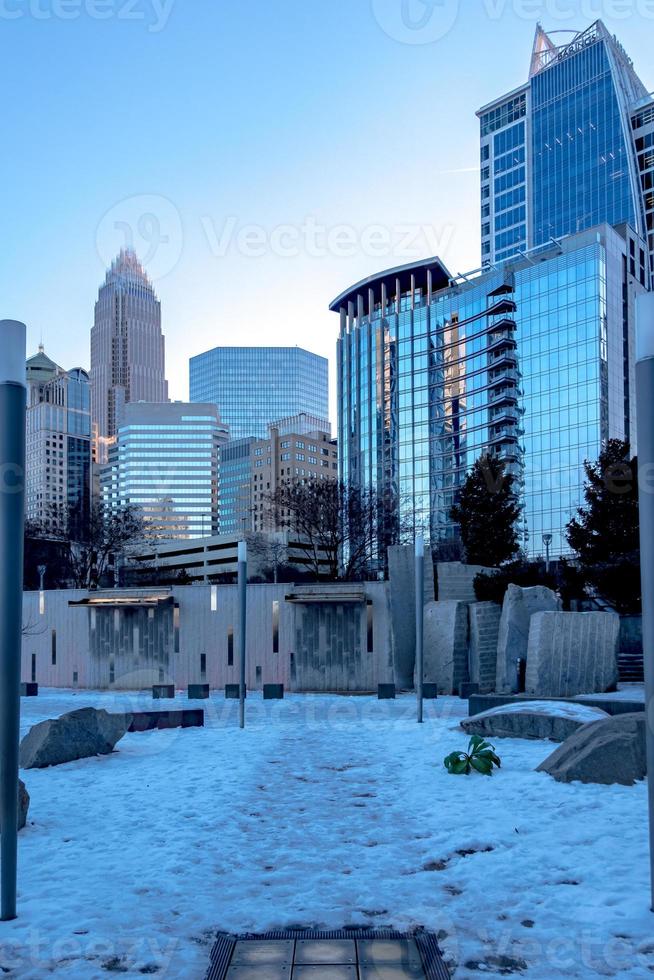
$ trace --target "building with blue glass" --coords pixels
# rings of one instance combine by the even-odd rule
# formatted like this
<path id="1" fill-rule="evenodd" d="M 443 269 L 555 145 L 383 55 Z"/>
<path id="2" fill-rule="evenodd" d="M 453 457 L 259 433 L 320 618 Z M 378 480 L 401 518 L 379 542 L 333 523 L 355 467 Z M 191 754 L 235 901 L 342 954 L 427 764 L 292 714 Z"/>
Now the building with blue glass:
<path id="1" fill-rule="evenodd" d="M 214 403 L 218 408 L 222 421 L 229 426 L 231 438 L 236 439 L 251 437 L 266 439 L 270 421 L 304 413 L 322 419 L 328 419 L 328 364 L 327 359 L 298 347 L 219 347 L 190 358 L 190 398 L 192 402 Z"/>
<path id="2" fill-rule="evenodd" d="M 338 344 L 338 432 L 340 475 L 345 482 L 376 488 L 386 499 L 394 500 L 403 533 L 423 531 L 434 548 L 459 534 L 449 512 L 469 469 L 482 453 L 501 457 L 519 484 L 522 507 L 521 543 L 530 556 L 543 554 L 543 534 L 553 534 L 552 555 L 566 553 L 565 527 L 582 499 L 584 459 L 596 459 L 606 438 L 629 438 L 635 447 L 634 373 L 634 300 L 645 288 L 629 261 L 645 244 L 627 224 L 617 228 L 605 224 L 539 247 L 527 254 L 469 275 L 452 277 L 438 258 L 385 271 L 346 290 L 329 307 L 341 317 Z M 380 527 L 380 557 L 393 529 Z"/>
<path id="3" fill-rule="evenodd" d="M 130 402 L 125 407 L 115 443 L 110 447 L 108 464 L 101 471 L 100 482 L 103 501 L 109 510 L 130 506 L 139 510 L 146 524 L 149 536 L 164 539 L 200 538 L 218 533 L 219 453 L 221 445 L 227 441 L 228 433 L 213 404 L 163 403 Z"/>
<path id="4" fill-rule="evenodd" d="M 527 83 L 479 110 L 480 130 L 482 263 L 490 266 L 553 240 L 605 223 L 613 225 L 629 223 L 649 246 L 634 258 L 640 280 L 644 283 L 654 269 L 654 102 L 618 40 L 611 35 L 601 20 L 579 34 L 571 31 L 564 44 L 557 43 L 538 25 Z"/>

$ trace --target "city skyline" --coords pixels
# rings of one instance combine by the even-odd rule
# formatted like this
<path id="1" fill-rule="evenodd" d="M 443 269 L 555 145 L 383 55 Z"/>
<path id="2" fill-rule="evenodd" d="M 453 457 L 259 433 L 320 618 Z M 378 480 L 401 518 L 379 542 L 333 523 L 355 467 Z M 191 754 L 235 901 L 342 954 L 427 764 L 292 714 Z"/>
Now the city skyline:
<path id="1" fill-rule="evenodd" d="M 14 101 L 9 113 L 35 118 L 39 141 L 51 148 L 50 182 L 34 179 L 29 201 L 8 200 L 7 220 L 19 233 L 5 266 L 3 290 L 10 313 L 28 322 L 30 351 L 42 340 L 61 362 L 89 365 L 87 341 L 97 281 L 122 243 L 111 222 L 124 220 L 131 226 L 135 248 L 152 276 L 164 310 L 163 329 L 176 361 L 169 371 L 172 399 L 187 398 L 186 364 L 193 353 L 238 338 L 253 346 L 265 344 L 272 330 L 278 343 L 309 346 L 334 364 L 335 330 L 326 305 L 343 285 L 402 260 L 398 228 L 409 224 L 418 235 L 411 261 L 438 253 L 454 272 L 476 267 L 479 254 L 478 131 L 474 114 L 490 93 L 483 72 L 473 79 L 463 67 L 489 43 L 501 46 L 502 58 L 495 61 L 491 96 L 523 84 L 537 18 L 547 30 L 586 28 L 598 13 L 619 36 L 648 88 L 653 84 L 647 51 L 647 20 L 636 15 L 611 17 L 609 9 L 570 15 L 543 8 L 528 17 L 510 6 L 484 16 L 484 30 L 472 37 L 475 13 L 462 8 L 448 31 L 431 44 L 401 43 L 368 3 L 361 8 L 338 3 L 311 13 L 311 44 L 307 45 L 307 10 L 291 2 L 284 18 L 262 8 L 253 27 L 245 28 L 242 11 L 202 11 L 193 3 L 173 9 L 169 21 L 177 30 L 149 33 L 145 23 L 18 19 L 4 25 L 14 39 L 4 67 L 11 72 L 29 43 L 33 55 L 54 45 L 66 67 L 77 58 L 78 71 L 57 85 L 39 85 L 39 73 Z M 122 133 L 116 146 L 98 138 L 105 122 L 97 106 L 130 90 L 131 62 L 138 49 L 140 70 L 149 80 L 134 101 L 120 96 Z M 355 231 L 355 245 L 317 259 L 306 253 L 312 232 L 306 218 L 332 231 L 344 224 Z M 423 114 L 404 113 L 405 137 L 379 154 L 376 147 L 390 117 L 430 91 L 434 125 L 426 126 Z M 291 256 L 275 255 L 269 244 L 273 231 L 288 226 L 298 232 Z M 394 240 L 382 255 L 362 243 L 363 231 L 380 224 Z M 240 46 L 246 36 L 257 66 L 250 79 L 233 76 Z M 80 92 L 79 80 L 110 59 L 116 66 L 92 93 Z M 82 121 L 89 133 L 83 153 L 74 155 L 68 128 Z M 154 213 L 161 233 L 171 237 L 174 263 L 163 246 L 148 256 L 157 229 L 146 218 Z M 170 58 L 189 64 L 191 49 L 196 62 L 183 81 L 166 77 Z M 247 245 L 253 255 L 243 255 L 243 228 L 258 226 L 268 243 Z M 207 98 L 221 116 L 221 136 L 206 128 Z M 16 160 L 1 163 L 5 188 L 16 183 Z M 281 66 L 269 37 L 281 36 L 288 63 Z M 347 174 L 343 169 L 339 134 L 350 133 Z M 253 317 L 240 300 L 246 287 L 260 316 Z M 205 44 L 212 40 L 218 53 L 204 63 Z M 20 164 L 33 158 L 30 132 Z M 288 310 L 280 300 L 292 290 L 294 302 Z M 443 99 L 456 77 L 456 99 Z M 297 99 L 298 72 L 302 73 L 303 99 Z M 188 114 L 193 99 L 203 108 Z M 427 224 L 433 237 L 428 240 L 421 230 Z M 71 99 L 78 110 L 69 122 Z M 134 150 L 125 161 L 126 140 Z M 403 172 L 402 187 L 391 175 Z M 336 420 L 332 384 L 331 418 Z M 27 288 L 36 279 L 39 291 Z"/>

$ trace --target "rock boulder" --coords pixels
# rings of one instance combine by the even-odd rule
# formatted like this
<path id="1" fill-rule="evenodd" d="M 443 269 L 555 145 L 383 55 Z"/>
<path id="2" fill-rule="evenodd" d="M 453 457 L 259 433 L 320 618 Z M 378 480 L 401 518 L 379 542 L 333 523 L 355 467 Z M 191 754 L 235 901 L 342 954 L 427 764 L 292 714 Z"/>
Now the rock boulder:
<path id="1" fill-rule="evenodd" d="M 463 720 L 460 726 L 469 734 L 477 734 L 487 737 L 501 738 L 505 737 L 535 739 L 547 739 L 557 742 L 562 742 L 583 726 L 609 717 L 606 712 L 598 708 L 568 702 L 546 701 L 524 701 L 496 707 Z"/>
<path id="2" fill-rule="evenodd" d="M 23 781 L 19 779 L 18 784 L 18 831 L 24 828 L 26 824 L 30 801 L 30 797 Z"/>
<path id="3" fill-rule="evenodd" d="M 647 774 L 646 755 L 646 712 L 639 712 L 619 715 L 582 727 L 565 741 L 536 770 L 548 773 L 559 782 L 572 782 L 633 785 L 637 781 L 645 778 Z"/>
<path id="4" fill-rule="evenodd" d="M 97 755 L 104 755 L 112 752 L 116 743 L 123 737 L 131 723 L 131 715 L 110 713 L 92 708 L 83 708 L 54 719 L 47 720 L 34 726 L 23 739 L 20 746 L 20 766 L 25 769 L 46 767 Z"/>

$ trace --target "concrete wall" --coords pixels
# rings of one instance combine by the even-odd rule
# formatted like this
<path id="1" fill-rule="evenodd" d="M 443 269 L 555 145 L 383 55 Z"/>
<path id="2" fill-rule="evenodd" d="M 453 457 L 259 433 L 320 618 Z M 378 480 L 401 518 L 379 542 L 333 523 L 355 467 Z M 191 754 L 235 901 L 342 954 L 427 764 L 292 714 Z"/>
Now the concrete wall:
<path id="1" fill-rule="evenodd" d="M 530 624 L 526 676 L 526 693 L 545 697 L 571 697 L 584 693 L 598 693 L 614 689 L 618 679 L 618 650 L 619 616 L 612 612 L 539 612 L 532 615 Z"/>
<path id="2" fill-rule="evenodd" d="M 620 617 L 619 649 L 621 653 L 626 653 L 640 655 L 642 656 L 643 652 L 642 623 L 642 616 L 638 615 L 625 615 Z"/>
<path id="3" fill-rule="evenodd" d="M 237 586 L 194 585 L 169 589 L 146 589 L 96 593 L 69 590 L 45 592 L 43 614 L 40 610 L 39 593 L 24 593 L 22 679 L 53 687 L 140 689 L 162 681 L 184 688 L 188 683 L 207 682 L 215 689 L 239 680 Z M 247 684 L 258 689 L 265 683 L 284 683 L 287 689 L 375 691 L 377 683 L 396 681 L 388 583 L 363 583 L 343 586 L 248 585 Z M 156 607 L 72 606 L 68 603 L 91 597 L 114 601 L 117 597 L 146 599 L 157 595 L 163 601 Z M 274 618 L 277 610 L 279 619 L 278 642 L 274 642 Z M 356 592 L 360 601 L 347 600 Z"/>
<path id="4" fill-rule="evenodd" d="M 487 693 L 494 691 L 496 682 L 498 640 L 501 612 L 501 605 L 491 602 L 470 603 L 469 610 L 470 636 L 469 641 L 469 667 L 470 681 L 479 684 L 479 693 Z"/>
<path id="5" fill-rule="evenodd" d="M 476 597 L 473 584 L 475 576 L 482 572 L 489 572 L 493 569 L 475 565 L 469 565 L 459 562 L 438 562 L 437 566 L 438 596 L 439 601 L 459 600 L 469 602 L 476 602 Z"/>

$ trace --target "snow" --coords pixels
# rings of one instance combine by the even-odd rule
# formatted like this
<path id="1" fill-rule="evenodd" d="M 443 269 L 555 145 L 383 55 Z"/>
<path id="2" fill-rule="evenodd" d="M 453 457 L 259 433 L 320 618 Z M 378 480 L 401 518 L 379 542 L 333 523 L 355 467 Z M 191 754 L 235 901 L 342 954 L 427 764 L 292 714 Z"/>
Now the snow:
<path id="1" fill-rule="evenodd" d="M 468 704 L 452 697 L 425 703 L 425 725 L 416 725 L 414 697 L 381 702 L 369 697 L 291 696 L 282 702 L 264 702 L 255 694 L 247 700 L 247 730 L 238 730 L 238 703 L 215 696 L 205 703 L 206 728 L 127 734 L 112 755 L 23 773 L 32 801 L 28 825 L 20 835 L 19 919 L 0 925 L 0 973 L 31 980 L 45 976 L 105 980 L 113 969 L 128 977 L 202 978 L 216 931 L 258 931 L 288 926 L 428 928 L 438 933 L 456 978 L 498 977 L 518 968 L 526 978 L 644 977 L 654 970 L 654 920 L 649 909 L 646 787 L 564 785 L 533 769 L 552 751 L 552 743 L 504 738 L 501 745 L 502 769 L 492 777 L 448 775 L 442 758 L 469 741 L 457 726 Z M 169 705 L 126 694 L 42 691 L 37 699 L 23 699 L 23 726 L 86 705 L 125 710 Z"/>
<path id="2" fill-rule="evenodd" d="M 498 715 L 530 713 L 536 712 L 552 716 L 576 720 L 583 724 L 594 722 L 608 717 L 607 713 L 601 709 L 591 706 L 578 704 L 573 702 L 532 700 L 501 705 L 480 713 L 474 717 L 481 719 Z"/>

